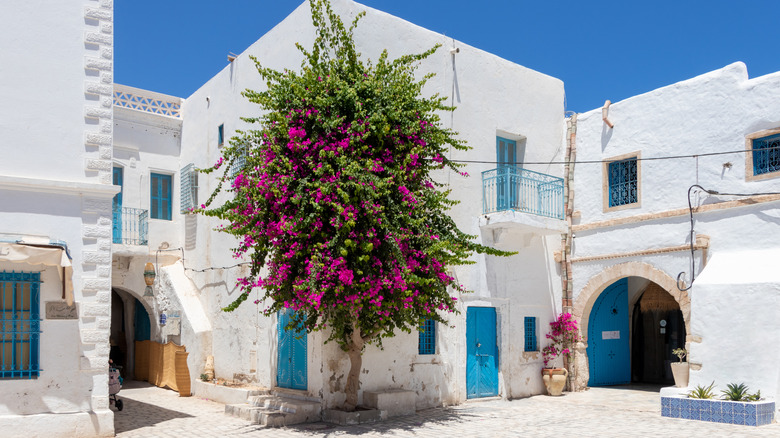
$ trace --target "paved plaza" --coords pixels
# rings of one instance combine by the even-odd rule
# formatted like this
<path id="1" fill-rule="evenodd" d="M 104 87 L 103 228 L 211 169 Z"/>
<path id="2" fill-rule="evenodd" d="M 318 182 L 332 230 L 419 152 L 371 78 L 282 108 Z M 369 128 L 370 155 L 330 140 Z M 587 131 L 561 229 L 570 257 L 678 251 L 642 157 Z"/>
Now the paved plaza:
<path id="1" fill-rule="evenodd" d="M 196 397 L 179 398 L 176 392 L 151 386 L 140 382 L 128 382 L 118 395 L 125 402 L 123 411 L 115 413 L 116 435 L 120 437 L 168 438 L 177 437 L 358 437 L 469 437 L 662 437 L 677 436 L 700 437 L 780 437 L 780 423 L 757 427 L 729 425 L 661 417 L 658 388 L 642 387 L 593 388 L 581 393 L 566 393 L 561 397 L 539 396 L 511 401 L 496 400 L 472 401 L 459 406 L 423 410 L 412 416 L 394 418 L 384 422 L 366 425 L 345 427 L 322 423 L 314 423 L 283 428 L 263 428 L 224 414 L 224 405 Z"/>

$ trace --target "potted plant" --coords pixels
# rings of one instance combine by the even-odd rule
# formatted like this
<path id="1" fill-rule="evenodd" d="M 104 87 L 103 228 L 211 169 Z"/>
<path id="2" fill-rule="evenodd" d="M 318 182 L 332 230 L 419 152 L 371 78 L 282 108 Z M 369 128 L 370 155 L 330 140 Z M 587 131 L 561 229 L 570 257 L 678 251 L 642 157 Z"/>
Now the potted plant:
<path id="1" fill-rule="evenodd" d="M 675 355 L 679 358 L 679 363 L 672 363 L 671 366 L 673 376 L 676 387 L 687 387 L 689 379 L 689 368 L 688 363 L 683 361 L 687 354 L 687 350 L 683 348 L 678 348 L 671 351 Z"/>
<path id="2" fill-rule="evenodd" d="M 563 313 L 554 321 L 550 322 L 550 331 L 545 336 L 551 342 L 542 349 L 544 364 L 544 368 L 542 371 L 543 381 L 550 396 L 560 396 L 567 380 L 568 372 L 565 365 L 562 369 L 551 366 L 558 356 L 563 356 L 565 364 L 571 360 L 572 349 L 575 343 L 579 341 L 578 328 L 577 322 L 570 313 Z"/>

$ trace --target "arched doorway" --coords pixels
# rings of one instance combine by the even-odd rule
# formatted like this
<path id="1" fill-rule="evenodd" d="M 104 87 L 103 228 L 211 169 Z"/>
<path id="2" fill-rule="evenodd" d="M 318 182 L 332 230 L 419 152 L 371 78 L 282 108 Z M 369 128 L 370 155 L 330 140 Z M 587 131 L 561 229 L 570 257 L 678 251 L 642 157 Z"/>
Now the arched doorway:
<path id="1" fill-rule="evenodd" d="M 593 335 L 591 315 L 597 300 L 607 288 L 622 279 L 627 279 L 627 302 L 628 310 L 626 317 L 628 321 L 629 348 L 630 352 L 636 351 L 633 336 L 640 322 L 644 331 L 651 331 L 650 325 L 638 320 L 636 325 L 633 317 L 636 305 L 642 306 L 640 300 L 649 286 L 653 284 L 671 296 L 681 312 L 677 316 L 679 323 L 675 330 L 674 340 L 681 346 L 685 345 L 686 334 L 690 332 L 690 299 L 686 291 L 677 290 L 675 279 L 662 270 L 648 263 L 635 261 L 612 265 L 605 268 L 599 273 L 591 277 L 583 287 L 579 290 L 573 303 L 572 312 L 580 324 L 580 331 L 584 342 L 577 347 L 572 382 L 572 387 L 576 390 L 581 390 L 588 386 L 593 368 L 588 350 L 593 342 Z M 637 359 L 630 355 L 628 370 L 632 382 L 645 382 L 644 369 L 641 378 L 630 365 Z M 667 325 L 673 324 L 672 317 L 666 320 Z M 665 334 L 672 334 L 668 327 Z M 662 317 L 656 322 L 659 326 Z M 660 335 L 660 326 L 652 329 L 658 329 Z M 639 315 L 643 313 L 640 306 Z"/>
<path id="2" fill-rule="evenodd" d="M 135 346 L 135 341 L 148 340 L 152 337 L 152 320 L 146 307 L 134 294 L 119 288 L 112 288 L 111 299 L 110 351 L 109 356 L 115 366 L 121 367 L 121 373 L 124 378 L 134 378 Z"/>
<path id="3" fill-rule="evenodd" d="M 633 382 L 670 385 L 674 383 L 670 364 L 675 358 L 671 351 L 677 348 L 685 348 L 686 330 L 682 312 L 679 305 L 670 294 L 658 285 L 651 282 L 641 293 L 634 306 L 632 314 L 632 342 L 631 373 Z"/>

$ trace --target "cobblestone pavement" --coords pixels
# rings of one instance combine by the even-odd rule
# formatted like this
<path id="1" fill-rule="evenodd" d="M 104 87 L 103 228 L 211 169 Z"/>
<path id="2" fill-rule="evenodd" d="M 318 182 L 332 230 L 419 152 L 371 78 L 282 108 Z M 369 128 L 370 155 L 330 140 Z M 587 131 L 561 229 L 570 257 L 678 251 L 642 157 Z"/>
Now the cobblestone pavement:
<path id="1" fill-rule="evenodd" d="M 394 418 L 384 422 L 358 426 L 337 426 L 324 423 L 314 423 L 283 428 L 263 428 L 224 414 L 224 405 L 196 397 L 179 398 L 177 393 L 138 382 L 129 382 L 118 395 L 124 402 L 123 412 L 115 412 L 115 429 L 118 437 L 168 438 L 173 437 L 365 437 L 479 437 L 667 437 L 671 436 L 714 437 L 780 437 L 780 423 L 757 427 L 729 425 L 660 417 L 660 398 L 656 388 L 633 387 L 595 388 L 580 393 L 566 393 L 561 397 L 539 396 L 511 401 L 495 400 L 471 401 L 459 406 L 423 410 L 412 416 Z"/>

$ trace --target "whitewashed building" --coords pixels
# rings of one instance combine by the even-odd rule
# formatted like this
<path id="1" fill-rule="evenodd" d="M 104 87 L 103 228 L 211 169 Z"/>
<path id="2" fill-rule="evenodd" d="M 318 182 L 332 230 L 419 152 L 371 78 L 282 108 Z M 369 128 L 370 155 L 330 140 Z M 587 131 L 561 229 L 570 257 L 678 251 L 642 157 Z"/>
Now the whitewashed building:
<path id="1" fill-rule="evenodd" d="M 435 73 L 423 92 L 446 96 L 457 109 L 441 119 L 474 149 L 449 157 L 468 162 L 469 179 L 444 171 L 437 176 L 461 203 L 450 212 L 460 228 L 483 243 L 518 254 L 507 258 L 475 256 L 476 264 L 453 269 L 457 280 L 475 293 L 459 296 L 460 313 L 425 333 L 401 334 L 365 349 L 360 391 L 410 390 L 417 409 L 491 396 L 513 399 L 543 393 L 541 352 L 549 323 L 562 311 L 573 311 L 585 336 L 572 369 L 573 388 L 634 382 L 667 383 L 671 348 L 685 346 L 690 350 L 691 384 L 743 382 L 775 399 L 780 391 L 779 355 L 771 340 L 780 335 L 778 274 L 772 269 L 779 254 L 777 194 L 780 168 L 776 136 L 780 135 L 780 73 L 749 80 L 744 64 L 738 64 L 565 120 L 563 82 L 350 0 L 333 0 L 333 8 L 347 21 L 366 10 L 354 36 L 362 56 L 374 59 L 386 48 L 392 58 L 442 45 L 419 69 L 420 74 Z M 282 387 L 332 408 L 341 404 L 350 360 L 320 333 L 305 336 L 293 348 L 280 347 L 289 337 L 277 316 L 264 318 L 258 290 L 234 313 L 220 311 L 237 297 L 236 279 L 247 274 L 248 266 L 232 257 L 233 237 L 213 231 L 219 221 L 186 213 L 216 189 L 217 177 L 194 172 L 212 165 L 236 130 L 250 128 L 239 117 L 259 115 L 259 108 L 240 95 L 243 90 L 265 88 L 249 55 L 274 69 L 298 68 L 302 57 L 293 44 L 312 45 L 315 36 L 306 2 L 186 99 L 113 84 L 111 1 L 84 0 L 68 5 L 52 2 L 45 8 L 17 5 L 0 41 L 0 57 L 20 61 L 11 68 L 0 64 L 0 120 L 5 132 L 0 163 L 0 295 L 3 324 L 0 387 L 0 427 L 23 436 L 85 436 L 113 434 L 113 416 L 108 404 L 107 371 L 109 355 L 133 377 L 136 340 L 172 341 L 185 346 L 195 395 L 208 388 L 197 381 L 211 355 L 217 377 L 271 388 Z M 156 282 L 148 291 L 143 276 L 147 262 L 155 266 Z M 706 189 L 692 192 L 694 234 L 689 217 L 688 190 L 695 183 Z M 46 15 L 46 33 L 26 23 Z M 57 77 L 42 74 L 51 64 L 59 66 Z"/>
<path id="2" fill-rule="evenodd" d="M 113 413 L 109 408 L 108 379 L 111 255 L 111 200 L 117 191 L 111 182 L 113 54 L 112 1 L 22 2 L 3 6 L 3 25 L 0 29 L 0 121 L 3 136 L 0 146 L 0 341 L 0 433 L 4 437 L 73 436 L 114 436 Z"/>
<path id="3" fill-rule="evenodd" d="M 540 347 L 548 323 L 560 310 L 560 283 L 553 253 L 561 247 L 560 235 L 564 230 L 562 165 L 511 166 L 515 162 L 560 162 L 564 152 L 563 82 L 528 69 L 387 14 L 347 0 L 333 1 L 334 9 L 348 22 L 361 11 L 368 11 L 355 33 L 358 50 L 367 58 L 377 58 L 385 47 L 392 57 L 423 51 L 437 44 L 444 46 L 422 64 L 419 74 L 436 73 L 424 93 L 447 95 L 458 110 L 441 118 L 474 148 L 469 152 L 453 154 L 452 159 L 488 162 L 469 166 L 470 179 L 443 172 L 438 177 L 453 186 L 455 197 L 463 202 L 451 212 L 458 225 L 484 242 L 519 254 L 505 259 L 478 257 L 476 265 L 455 269 L 458 280 L 476 293 L 460 296 L 461 315 L 452 315 L 449 326 L 439 324 L 426 341 L 416 332 L 385 340 L 384 350 L 369 345 L 364 355 L 361 392 L 394 389 L 413 390 L 417 408 L 459 403 L 473 397 L 500 395 L 509 399 L 542 393 Z M 312 45 L 315 34 L 306 2 L 189 97 L 183 100 L 117 85 L 116 89 L 114 165 L 123 176 L 122 208 L 150 209 L 154 206 L 152 183 L 161 175 L 167 182 L 168 216 L 148 212 L 148 233 L 142 243 L 115 244 L 112 287 L 121 300 L 125 318 L 123 342 L 129 368 L 133 340 L 140 333 L 128 325 L 140 304 L 150 320 L 152 340 L 172 339 L 188 347 L 190 374 L 195 378 L 203 371 L 207 355 L 214 357 L 216 377 L 251 382 L 264 387 L 287 387 L 321 400 L 325 408 L 341 404 L 350 361 L 334 344 L 323 345 L 324 337 L 319 333 L 308 335 L 296 352 L 279 349 L 279 320 L 261 316 L 262 304 L 254 304 L 258 291 L 233 314 L 219 310 L 237 298 L 236 278 L 246 274 L 248 268 L 232 257 L 233 237 L 215 232 L 217 220 L 180 213 L 210 195 L 216 186 L 216 177 L 200 175 L 197 182 L 188 178 L 185 169 L 208 167 L 219 159 L 222 148 L 236 130 L 249 128 L 239 117 L 259 115 L 259 108 L 239 95 L 244 90 L 266 87 L 249 56 L 256 56 L 264 65 L 278 69 L 299 67 L 301 56 L 293 44 Z M 158 265 L 154 299 L 143 298 L 143 265 L 150 261 Z M 158 327 L 160 312 L 178 319 L 180 332 Z M 279 381 L 287 370 L 298 377 L 290 381 Z M 279 366 L 295 355 L 291 371 Z M 175 106 L 175 114 L 157 110 Z"/>
<path id="4" fill-rule="evenodd" d="M 751 79 L 744 64 L 736 63 L 718 70 L 576 116 L 576 161 L 605 161 L 578 164 L 573 181 L 574 198 L 571 253 L 568 258 L 573 280 L 569 295 L 587 341 L 580 346 L 575 379 L 577 387 L 637 382 L 670 383 L 669 362 L 675 360 L 670 350 L 685 346 L 689 349 L 690 386 L 714 383 L 719 390 L 731 383 L 745 383 L 753 391 L 776 399 L 780 390 L 780 350 L 773 346 L 780 335 L 780 285 L 777 267 L 780 254 L 780 152 L 776 149 L 780 132 L 780 72 Z"/>

